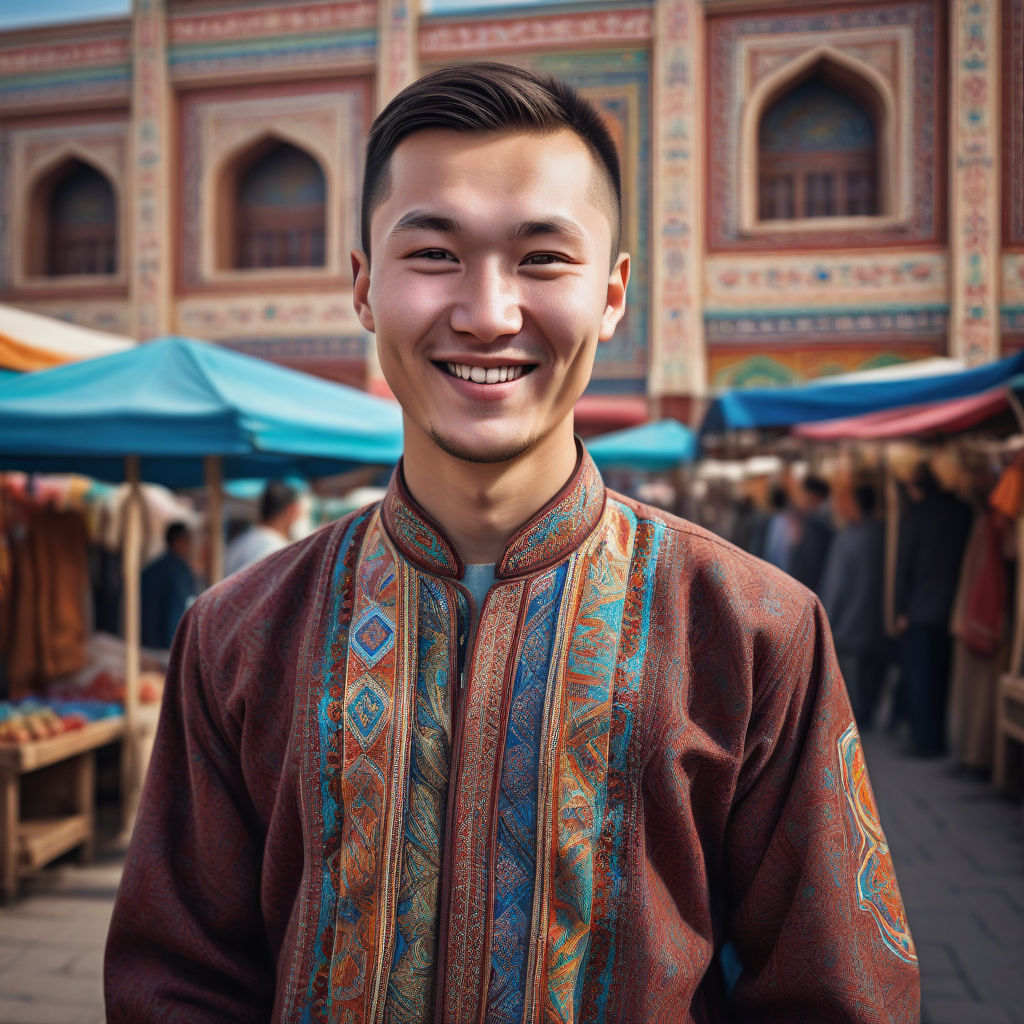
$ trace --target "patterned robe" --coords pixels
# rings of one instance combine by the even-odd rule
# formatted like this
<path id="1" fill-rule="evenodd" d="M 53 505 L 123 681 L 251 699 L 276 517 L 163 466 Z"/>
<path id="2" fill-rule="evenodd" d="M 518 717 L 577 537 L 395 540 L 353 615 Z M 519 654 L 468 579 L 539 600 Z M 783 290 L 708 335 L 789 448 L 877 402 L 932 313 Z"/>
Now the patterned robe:
<path id="1" fill-rule="evenodd" d="M 687 522 L 606 491 L 590 457 L 582 452 L 574 476 L 562 491 L 509 541 L 477 618 L 455 548 L 407 495 L 399 469 L 381 506 L 362 510 L 220 584 L 194 604 L 177 636 L 154 755 L 112 923 L 105 964 L 109 1023 L 161 1020 L 501 1024 L 508 1022 L 910 1022 L 919 1019 L 917 960 L 824 616 L 814 596 L 772 568 Z"/>

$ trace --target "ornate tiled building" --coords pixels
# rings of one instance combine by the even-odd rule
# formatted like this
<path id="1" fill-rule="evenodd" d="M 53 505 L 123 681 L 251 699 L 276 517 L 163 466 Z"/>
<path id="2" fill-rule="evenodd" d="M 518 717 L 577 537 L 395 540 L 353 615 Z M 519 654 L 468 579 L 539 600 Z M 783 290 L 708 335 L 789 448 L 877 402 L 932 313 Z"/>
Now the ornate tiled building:
<path id="1" fill-rule="evenodd" d="M 0 33 L 0 300 L 141 338 L 172 332 L 204 338 L 360 385 L 376 386 L 372 343 L 351 311 L 348 251 L 356 244 L 361 151 L 372 116 L 404 83 L 441 64 L 485 57 L 522 63 L 570 78 L 603 109 L 625 156 L 625 246 L 635 255 L 630 311 L 613 343 L 602 347 L 589 401 L 608 425 L 648 414 L 690 415 L 694 399 L 720 386 L 792 381 L 944 353 L 982 362 L 1024 346 L 1024 0 L 816 0 L 582 0 L 495 7 L 465 0 L 173 0 L 136 0 L 130 18 Z"/>

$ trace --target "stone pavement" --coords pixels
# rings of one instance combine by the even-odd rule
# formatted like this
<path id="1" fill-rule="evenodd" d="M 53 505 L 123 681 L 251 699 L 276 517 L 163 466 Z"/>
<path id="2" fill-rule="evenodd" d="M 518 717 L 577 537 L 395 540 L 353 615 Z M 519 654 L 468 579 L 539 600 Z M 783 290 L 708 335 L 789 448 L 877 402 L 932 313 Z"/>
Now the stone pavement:
<path id="1" fill-rule="evenodd" d="M 1024 1024 L 1024 817 L 1021 803 L 999 795 L 989 783 L 959 772 L 947 761 L 913 759 L 897 756 L 893 739 L 869 734 L 864 743 L 867 763 L 918 952 L 922 978 L 923 1024 Z"/>
<path id="2" fill-rule="evenodd" d="M 894 740 L 871 734 L 864 743 L 882 820 L 891 846 L 921 962 L 924 1011 L 922 1024 L 1024 1024 L 1024 826 L 1021 804 L 997 795 L 987 782 L 955 773 L 948 762 L 911 760 L 896 755 Z M 92 866 L 80 867 L 69 857 L 26 884 L 21 901 L 0 910 L 0 1024 L 102 1024 L 103 1015 L 100 977 L 104 938 L 123 857 L 120 847 L 108 843 Z"/>

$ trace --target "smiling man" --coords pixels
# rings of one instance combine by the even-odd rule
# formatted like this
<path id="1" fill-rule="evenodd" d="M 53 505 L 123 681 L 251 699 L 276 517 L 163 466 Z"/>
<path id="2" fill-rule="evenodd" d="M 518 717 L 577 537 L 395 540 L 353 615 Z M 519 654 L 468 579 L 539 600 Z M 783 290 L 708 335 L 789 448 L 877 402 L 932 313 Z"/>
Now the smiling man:
<path id="1" fill-rule="evenodd" d="M 572 408 L 588 382 L 597 346 L 611 337 L 624 312 L 630 257 L 619 253 L 620 175 L 616 151 L 597 111 L 566 85 L 509 66 L 478 64 L 439 71 L 406 88 L 373 124 L 364 178 L 362 251 L 353 254 L 355 311 L 376 338 L 382 370 L 405 412 L 405 452 L 385 498 L 233 577 L 198 600 L 178 632 L 151 769 L 111 928 L 106 967 L 108 1021 L 272 1021 L 497 1024 L 532 1022 L 913 1022 L 919 1017 L 916 957 L 822 610 L 808 590 L 701 529 L 608 491 L 572 428 Z"/>

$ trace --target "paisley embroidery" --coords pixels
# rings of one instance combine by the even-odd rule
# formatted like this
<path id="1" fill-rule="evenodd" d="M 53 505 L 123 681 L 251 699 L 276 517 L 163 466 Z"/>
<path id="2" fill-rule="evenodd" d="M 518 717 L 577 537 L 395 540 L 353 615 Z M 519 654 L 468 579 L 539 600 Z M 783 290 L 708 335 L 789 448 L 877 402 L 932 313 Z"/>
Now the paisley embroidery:
<path id="1" fill-rule="evenodd" d="M 859 906 L 874 917 L 886 946 L 899 958 L 909 963 L 917 963 L 916 952 L 896 880 L 891 856 L 883 834 L 867 774 L 859 734 L 852 722 L 838 740 L 839 767 L 842 786 L 847 799 L 851 822 L 859 844 L 858 859 L 859 867 L 856 877 Z"/>

